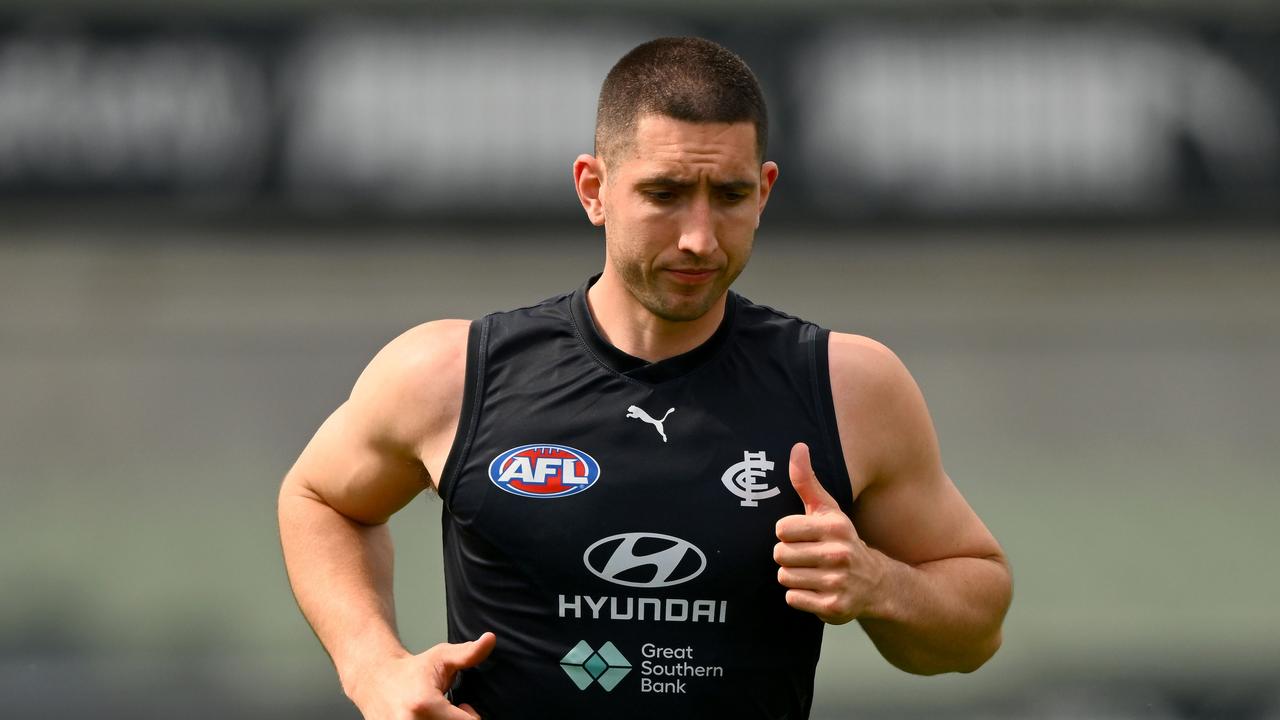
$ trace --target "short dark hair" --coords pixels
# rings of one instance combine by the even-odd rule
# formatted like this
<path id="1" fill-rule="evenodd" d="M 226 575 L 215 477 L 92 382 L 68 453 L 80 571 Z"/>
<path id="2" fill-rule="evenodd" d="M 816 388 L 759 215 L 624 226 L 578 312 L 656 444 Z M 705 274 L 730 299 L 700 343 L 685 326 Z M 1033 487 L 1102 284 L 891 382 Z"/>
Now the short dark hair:
<path id="1" fill-rule="evenodd" d="M 759 83 L 747 64 L 735 53 L 709 40 L 693 37 L 663 37 L 643 43 L 629 52 L 616 63 L 605 78 L 599 97 L 595 136 L 595 153 L 607 162 L 631 143 L 640 116 L 655 114 L 689 122 L 710 123 L 752 122 L 756 130 L 758 156 L 763 161 L 767 142 L 767 109 Z"/>

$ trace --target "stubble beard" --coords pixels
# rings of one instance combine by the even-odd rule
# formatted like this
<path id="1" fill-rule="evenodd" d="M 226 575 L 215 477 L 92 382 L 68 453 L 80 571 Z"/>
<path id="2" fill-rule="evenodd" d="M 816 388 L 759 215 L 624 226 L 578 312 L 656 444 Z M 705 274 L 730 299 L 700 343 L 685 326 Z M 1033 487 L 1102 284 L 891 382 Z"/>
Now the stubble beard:
<path id="1" fill-rule="evenodd" d="M 614 265 L 628 292 L 649 312 L 660 319 L 671 322 L 688 322 L 700 319 L 716 304 L 744 269 L 745 265 L 724 268 L 714 280 L 689 292 L 682 293 L 674 290 L 666 290 L 662 288 L 661 270 L 654 270 L 652 275 L 647 275 L 638 263 L 617 259 Z"/>

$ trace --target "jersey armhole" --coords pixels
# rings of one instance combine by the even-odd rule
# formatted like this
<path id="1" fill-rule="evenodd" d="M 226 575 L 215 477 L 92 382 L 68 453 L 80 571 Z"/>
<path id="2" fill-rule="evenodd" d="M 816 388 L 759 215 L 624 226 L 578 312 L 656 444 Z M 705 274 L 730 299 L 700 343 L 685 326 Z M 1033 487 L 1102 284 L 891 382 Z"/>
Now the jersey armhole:
<path id="1" fill-rule="evenodd" d="M 826 458 L 837 475 L 834 495 L 846 513 L 851 513 L 853 504 L 851 480 L 845 460 L 839 430 L 830 376 L 829 348 L 830 330 L 811 325 L 809 329 L 810 343 L 809 364 L 811 372 L 812 388 L 819 411 L 819 421 L 824 440 Z"/>
<path id="2" fill-rule="evenodd" d="M 468 334 L 463 395 L 456 433 L 436 490 L 447 508 L 450 504 L 450 500 L 454 483 L 469 454 L 478 420 L 484 384 L 485 361 L 489 322 L 489 316 L 471 323 Z"/>

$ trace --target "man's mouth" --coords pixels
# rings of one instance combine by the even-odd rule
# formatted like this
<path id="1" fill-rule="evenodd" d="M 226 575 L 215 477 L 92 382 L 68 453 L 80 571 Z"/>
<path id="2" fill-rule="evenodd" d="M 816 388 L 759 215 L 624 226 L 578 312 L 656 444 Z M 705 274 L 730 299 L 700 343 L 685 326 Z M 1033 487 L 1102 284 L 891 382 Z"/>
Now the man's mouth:
<path id="1" fill-rule="evenodd" d="M 701 284 L 709 281 L 716 276 L 717 270 L 713 268 L 668 268 L 667 271 L 677 282 L 688 284 Z"/>

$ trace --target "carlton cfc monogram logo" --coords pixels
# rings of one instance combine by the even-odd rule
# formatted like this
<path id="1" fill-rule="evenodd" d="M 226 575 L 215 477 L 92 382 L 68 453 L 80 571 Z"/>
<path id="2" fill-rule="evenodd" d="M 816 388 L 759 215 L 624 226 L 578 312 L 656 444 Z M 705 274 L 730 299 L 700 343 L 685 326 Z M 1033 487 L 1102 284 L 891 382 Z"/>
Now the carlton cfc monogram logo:
<path id="1" fill-rule="evenodd" d="M 587 453 L 567 446 L 548 444 L 531 444 L 517 447 L 500 454 L 491 461 L 488 471 L 493 484 L 509 493 L 532 498 L 556 498 L 576 494 L 590 488 L 601 476 L 599 464 Z"/>
<path id="2" fill-rule="evenodd" d="M 767 459 L 765 451 L 753 452 L 745 451 L 743 461 L 730 466 L 723 474 L 721 480 L 728 490 L 742 499 L 741 507 L 754 507 L 758 505 L 758 500 L 770 498 L 780 494 L 780 489 L 757 481 L 774 468 L 774 462 Z"/>

